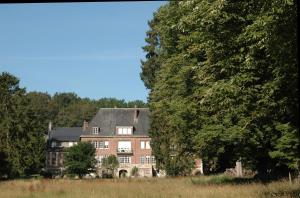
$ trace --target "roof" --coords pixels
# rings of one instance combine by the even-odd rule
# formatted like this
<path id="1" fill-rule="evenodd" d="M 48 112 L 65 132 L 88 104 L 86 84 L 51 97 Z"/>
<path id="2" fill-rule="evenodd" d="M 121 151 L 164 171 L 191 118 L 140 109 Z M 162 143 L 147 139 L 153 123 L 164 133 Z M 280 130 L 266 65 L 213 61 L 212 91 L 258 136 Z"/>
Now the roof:
<path id="1" fill-rule="evenodd" d="M 66 141 L 79 141 L 80 137 L 81 134 L 82 136 L 83 130 L 82 132 L 82 127 L 60 127 L 58 128 L 53 128 L 55 129 L 51 130 L 49 136 L 50 134 L 49 140 Z"/>
<path id="2" fill-rule="evenodd" d="M 90 122 L 89 126 L 83 135 L 92 135 L 92 127 L 100 127 L 99 136 L 111 136 L 116 135 L 116 126 L 133 126 L 133 136 L 148 135 L 149 125 L 150 125 L 149 118 L 149 108 L 101 108 Z M 135 120 L 135 115 L 137 116 Z"/>

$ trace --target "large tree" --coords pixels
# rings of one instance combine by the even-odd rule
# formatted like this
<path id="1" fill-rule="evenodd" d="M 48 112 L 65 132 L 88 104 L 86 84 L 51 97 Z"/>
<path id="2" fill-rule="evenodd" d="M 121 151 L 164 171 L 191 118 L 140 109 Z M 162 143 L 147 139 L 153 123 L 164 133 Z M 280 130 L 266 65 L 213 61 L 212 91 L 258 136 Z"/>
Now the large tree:
<path id="1" fill-rule="evenodd" d="M 170 175 L 186 174 L 191 170 L 194 158 L 199 157 L 203 158 L 207 170 L 219 172 L 234 165 L 235 161 L 241 158 L 246 167 L 258 170 L 260 176 L 266 175 L 267 170 L 283 172 L 288 169 L 299 170 L 299 151 L 298 76 L 298 72 L 296 36 L 296 18 L 297 12 L 296 1 L 231 1 L 216 0 L 212 1 L 194 0 L 192 1 L 171 2 L 163 6 L 155 13 L 148 32 L 155 32 L 151 35 L 153 39 L 149 40 L 149 33 L 146 40 L 148 44 L 144 49 L 148 55 L 155 48 L 155 56 L 146 55 L 146 60 L 142 64 L 142 79 L 150 90 L 149 101 L 152 119 L 150 134 L 153 140 L 152 145 L 159 167 L 165 168 Z"/>
<path id="2" fill-rule="evenodd" d="M 44 163 L 44 133 L 39 120 L 34 107 L 33 107 L 30 99 L 26 94 L 25 89 L 19 87 L 19 80 L 10 74 L 5 72 L 0 75 L 0 113 L 0 137 L 1 169 L 1 173 L 11 177 L 33 174 L 34 173 L 39 173 Z"/>

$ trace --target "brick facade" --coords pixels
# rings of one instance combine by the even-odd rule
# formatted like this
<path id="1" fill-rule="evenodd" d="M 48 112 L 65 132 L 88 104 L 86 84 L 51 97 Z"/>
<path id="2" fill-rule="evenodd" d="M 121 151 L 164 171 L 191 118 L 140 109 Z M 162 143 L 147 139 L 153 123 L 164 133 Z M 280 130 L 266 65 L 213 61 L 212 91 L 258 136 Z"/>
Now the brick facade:
<path id="1" fill-rule="evenodd" d="M 129 176 L 131 171 L 133 167 L 137 167 L 139 170 L 139 176 L 143 176 L 152 177 L 153 173 L 152 171 L 155 167 L 155 163 L 151 148 L 146 148 L 146 144 L 143 149 L 141 146 L 141 142 L 145 143 L 151 141 L 151 138 L 148 136 L 133 136 L 129 135 L 103 136 L 99 137 L 91 135 L 91 136 L 84 135 L 80 137 L 82 142 L 90 142 L 97 141 L 95 142 L 104 141 L 109 141 L 108 148 L 96 148 L 96 157 L 106 157 L 110 155 L 114 155 L 118 157 L 123 157 L 125 156 L 131 159 L 129 163 L 120 163 L 118 170 L 116 173 L 118 177 L 120 172 L 124 170 L 128 173 L 125 175 Z M 131 142 L 131 150 L 122 152 L 121 150 L 118 150 L 118 141 L 127 141 Z M 101 169 L 99 169 L 99 174 L 101 174 Z"/>

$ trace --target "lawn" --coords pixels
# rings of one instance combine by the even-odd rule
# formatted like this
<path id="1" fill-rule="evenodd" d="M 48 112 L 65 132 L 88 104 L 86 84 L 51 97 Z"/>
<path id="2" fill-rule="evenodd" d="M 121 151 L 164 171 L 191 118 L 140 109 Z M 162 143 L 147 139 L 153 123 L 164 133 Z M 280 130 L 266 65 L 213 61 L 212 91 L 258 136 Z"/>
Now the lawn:
<path id="1" fill-rule="evenodd" d="M 7 198 L 5 197 L 14 198 L 52 197 L 77 198 L 90 198 L 99 197 L 104 198 L 108 197 L 117 198 L 117 197 L 132 198 L 137 197 L 148 198 L 165 198 L 186 197 L 191 198 L 195 197 L 200 198 L 202 197 L 207 198 L 219 197 L 234 198 L 273 197 L 300 197 L 300 184 L 295 182 L 291 184 L 287 181 L 279 181 L 266 184 L 255 182 L 240 182 L 236 183 L 231 180 L 208 177 L 201 176 L 192 178 L 188 177 L 174 178 L 153 178 L 111 179 L 86 179 L 82 180 L 54 179 L 50 180 L 42 179 L 13 180 L 0 182 L 0 198 Z"/>

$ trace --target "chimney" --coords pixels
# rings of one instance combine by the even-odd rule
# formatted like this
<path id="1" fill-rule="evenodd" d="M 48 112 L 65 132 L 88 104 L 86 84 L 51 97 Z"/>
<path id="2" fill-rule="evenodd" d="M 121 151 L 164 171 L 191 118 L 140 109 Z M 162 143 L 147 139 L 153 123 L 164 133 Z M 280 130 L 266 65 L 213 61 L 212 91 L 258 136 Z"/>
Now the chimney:
<path id="1" fill-rule="evenodd" d="M 48 132 L 52 131 L 52 122 L 50 121 L 48 125 Z"/>
<path id="2" fill-rule="evenodd" d="M 88 127 L 88 122 L 85 120 L 84 120 L 82 128 L 83 128 L 83 132 L 84 130 L 85 132 Z"/>
<path id="3" fill-rule="evenodd" d="M 134 108 L 134 123 L 137 123 L 138 121 L 139 110 L 137 109 L 137 105 L 135 105 Z"/>

